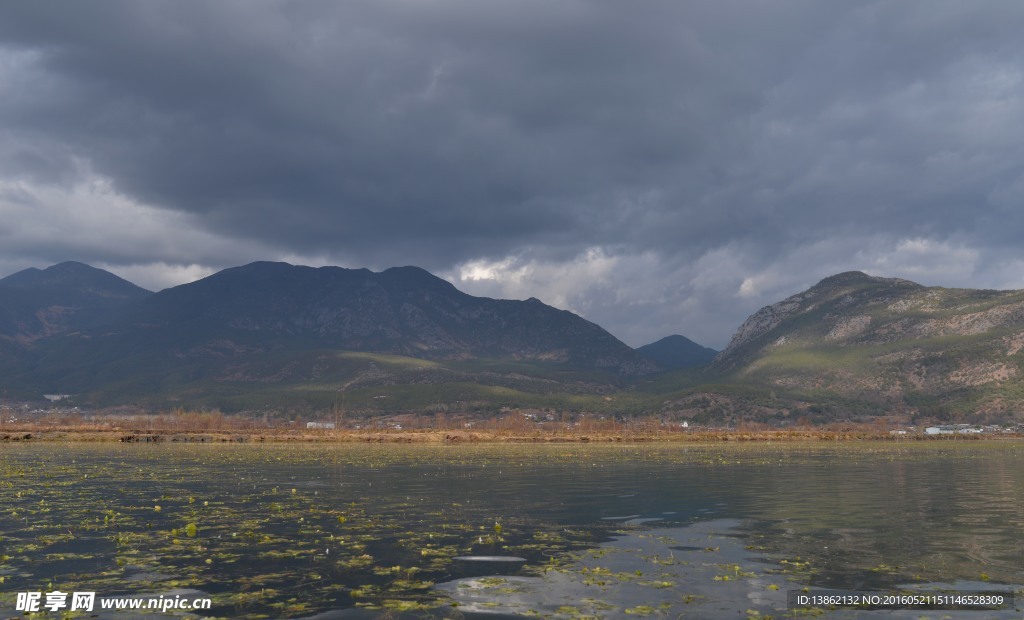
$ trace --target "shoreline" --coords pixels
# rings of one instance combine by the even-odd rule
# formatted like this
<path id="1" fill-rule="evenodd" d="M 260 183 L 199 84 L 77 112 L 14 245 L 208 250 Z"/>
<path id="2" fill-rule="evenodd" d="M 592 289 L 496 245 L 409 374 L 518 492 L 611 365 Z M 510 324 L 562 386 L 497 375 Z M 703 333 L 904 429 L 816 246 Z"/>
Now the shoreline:
<path id="1" fill-rule="evenodd" d="M 634 443 L 753 442 L 864 441 L 894 442 L 945 441 L 1003 441 L 1023 438 L 1020 434 L 985 435 L 981 434 L 961 435 L 891 434 L 887 431 L 865 430 L 850 430 L 836 431 L 820 429 L 746 431 L 742 430 L 698 431 L 543 431 L 528 432 L 476 430 L 384 430 L 219 429 L 188 431 L 165 429 L 117 428 L 95 428 L 72 426 L 27 426 L 0 427 L 0 443 L 27 442 L 84 442 L 157 443 L 417 443 L 425 444 L 496 443 Z"/>

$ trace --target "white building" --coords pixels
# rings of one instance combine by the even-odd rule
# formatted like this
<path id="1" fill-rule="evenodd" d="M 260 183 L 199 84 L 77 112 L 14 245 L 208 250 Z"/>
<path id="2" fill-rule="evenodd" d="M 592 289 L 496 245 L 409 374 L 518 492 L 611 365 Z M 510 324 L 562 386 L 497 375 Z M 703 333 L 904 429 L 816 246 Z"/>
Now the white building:
<path id="1" fill-rule="evenodd" d="M 308 429 L 334 429 L 337 425 L 333 422 L 307 422 L 306 427 Z"/>

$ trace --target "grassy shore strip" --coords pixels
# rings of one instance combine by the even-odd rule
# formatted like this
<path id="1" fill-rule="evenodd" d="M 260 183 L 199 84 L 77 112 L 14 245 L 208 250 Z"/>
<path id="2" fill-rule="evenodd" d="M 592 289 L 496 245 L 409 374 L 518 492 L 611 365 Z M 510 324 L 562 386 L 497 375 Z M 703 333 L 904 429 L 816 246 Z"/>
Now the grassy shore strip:
<path id="1" fill-rule="evenodd" d="M 813 429 L 740 431 L 736 430 L 706 430 L 683 432 L 647 432 L 639 431 L 611 432 L 541 431 L 528 433 L 501 431 L 423 430 L 323 430 L 305 431 L 290 429 L 266 429 L 237 431 L 184 432 L 177 430 L 142 430 L 93 428 L 77 426 L 58 427 L 26 426 L 0 428 L 0 442 L 113 442 L 136 443 L 293 443 L 480 443 L 669 442 L 749 442 L 850 441 L 966 441 L 1020 439 L 1023 435 L 927 435 L 921 434 L 893 435 L 885 431 L 859 430 L 838 431 Z"/>

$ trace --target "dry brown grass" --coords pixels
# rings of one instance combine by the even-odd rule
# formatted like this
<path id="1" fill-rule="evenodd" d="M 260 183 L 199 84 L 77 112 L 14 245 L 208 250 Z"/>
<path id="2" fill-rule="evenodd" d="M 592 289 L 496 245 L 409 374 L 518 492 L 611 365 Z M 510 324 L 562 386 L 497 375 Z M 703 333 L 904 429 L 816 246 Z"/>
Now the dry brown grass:
<path id="1" fill-rule="evenodd" d="M 840 441 L 958 441 L 1008 437 L 969 435 L 927 436 L 923 434 L 892 435 L 886 430 L 868 426 L 851 426 L 828 428 L 773 429 L 752 427 L 725 430 L 717 429 L 682 429 L 647 420 L 627 425 L 609 422 L 586 424 L 547 423 L 539 424 L 522 420 L 484 422 L 469 429 L 452 430 L 447 428 L 382 429 L 307 429 L 300 423 L 274 425 L 250 418 L 213 413 L 177 411 L 155 416 L 113 417 L 84 420 L 79 418 L 51 418 L 0 425 L 0 441 L 81 441 L 165 442 L 316 442 L 405 443 L 474 443 L 487 442 L 510 443 L 585 442 L 759 442 Z"/>
<path id="2" fill-rule="evenodd" d="M 922 434 L 893 435 L 888 430 L 896 425 L 894 421 L 880 419 L 871 424 L 838 423 L 823 427 L 771 428 L 764 424 L 748 423 L 733 429 L 682 428 L 677 424 L 665 424 L 654 418 L 640 418 L 627 423 L 581 416 L 575 420 L 566 415 L 558 421 L 538 421 L 517 413 L 480 420 L 454 420 L 442 415 L 430 417 L 411 414 L 363 422 L 372 428 L 307 429 L 303 419 L 290 422 L 179 409 L 158 415 L 95 415 L 84 418 L 79 415 L 50 415 L 32 420 L 0 424 L 0 441 L 38 441 L 211 442 L 355 442 L 378 443 L 451 443 L 506 442 L 529 443 L 560 442 L 718 442 L 870 441 L 957 441 L 1014 437 L 1020 435 L 953 435 L 929 436 Z"/>

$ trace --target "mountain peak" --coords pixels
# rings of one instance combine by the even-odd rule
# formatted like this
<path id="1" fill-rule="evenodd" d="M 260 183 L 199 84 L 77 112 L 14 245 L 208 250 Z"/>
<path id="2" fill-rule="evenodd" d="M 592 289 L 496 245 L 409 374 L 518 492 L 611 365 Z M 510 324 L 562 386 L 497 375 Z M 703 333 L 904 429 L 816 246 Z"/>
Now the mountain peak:
<path id="1" fill-rule="evenodd" d="M 252 274 L 267 273 L 280 273 L 294 268 L 294 266 L 286 262 L 268 261 L 255 261 L 239 266 L 225 269 L 218 273 L 222 274 L 239 273 L 248 273 Z"/>
<path id="2" fill-rule="evenodd" d="M 424 284 L 437 284 L 442 283 L 447 286 L 451 286 L 451 283 L 420 267 L 414 266 L 400 266 L 386 269 L 378 274 L 385 279 L 399 281 L 403 283 L 423 285 Z"/>
<path id="3" fill-rule="evenodd" d="M 720 382 L 735 378 L 773 395 L 785 393 L 794 401 L 814 402 L 826 393 L 832 415 L 849 415 L 853 410 L 873 415 L 887 407 L 935 416 L 948 416 L 979 412 L 988 415 L 1016 415 L 1024 401 L 1017 390 L 1022 376 L 1020 363 L 1024 340 L 1024 291 L 1000 291 L 927 287 L 903 279 L 874 277 L 856 271 L 828 277 L 809 289 L 756 311 L 743 323 L 724 352 L 715 361 L 708 374 Z"/>
<path id="4" fill-rule="evenodd" d="M 38 280 L 43 271 L 35 267 L 32 267 L 16 272 L 0 279 L 0 286 L 18 286 L 24 283 L 30 283 Z"/>
<path id="5" fill-rule="evenodd" d="M 84 263 L 76 261 L 63 261 L 65 262 L 58 263 L 44 269 L 45 272 L 64 273 L 82 273 L 96 271 L 103 271 Z"/>
<path id="6" fill-rule="evenodd" d="M 888 278 L 869 275 L 861 271 L 847 271 L 824 278 L 811 288 L 808 292 L 824 289 L 829 289 L 848 286 L 871 285 L 885 285 L 908 286 L 917 288 L 922 286 L 911 281 L 898 278 Z"/>
<path id="7" fill-rule="evenodd" d="M 821 312 L 826 307 L 832 307 L 837 312 L 845 313 L 869 301 L 907 294 L 925 289 L 922 285 L 903 279 L 871 276 L 861 271 L 848 271 L 824 278 L 809 289 L 791 296 L 777 303 L 765 306 L 750 316 L 734 334 L 726 348 L 719 356 L 719 362 L 731 357 L 740 349 L 771 332 L 787 321 L 812 312 Z"/>
<path id="8" fill-rule="evenodd" d="M 427 270 L 420 267 L 408 265 L 410 266 L 398 266 L 385 269 L 382 273 L 401 274 L 414 275 L 434 278 L 435 276 Z"/>
<path id="9" fill-rule="evenodd" d="M 876 279 L 861 271 L 854 270 L 839 273 L 824 278 L 816 284 L 813 288 L 828 286 L 844 285 L 864 283 L 870 283 Z"/>
<path id="10" fill-rule="evenodd" d="M 28 289 L 64 289 L 104 296 L 127 297 L 137 297 L 146 295 L 150 292 L 107 271 L 77 261 L 65 261 L 43 269 L 29 268 L 0 279 L 0 286 Z"/>
<path id="11" fill-rule="evenodd" d="M 82 263 L 70 261 L 57 264 L 42 270 L 34 268 L 25 269 L 0 280 L 0 336 L 7 336 L 25 344 L 50 336 L 71 332 L 107 323 L 119 316 L 120 312 L 151 293 L 111 273 Z"/>
<path id="12" fill-rule="evenodd" d="M 665 337 L 655 342 L 636 348 L 637 353 L 655 361 L 666 368 L 679 369 L 707 364 L 711 362 L 719 352 L 715 350 L 701 345 L 684 336 L 676 334 Z"/>

